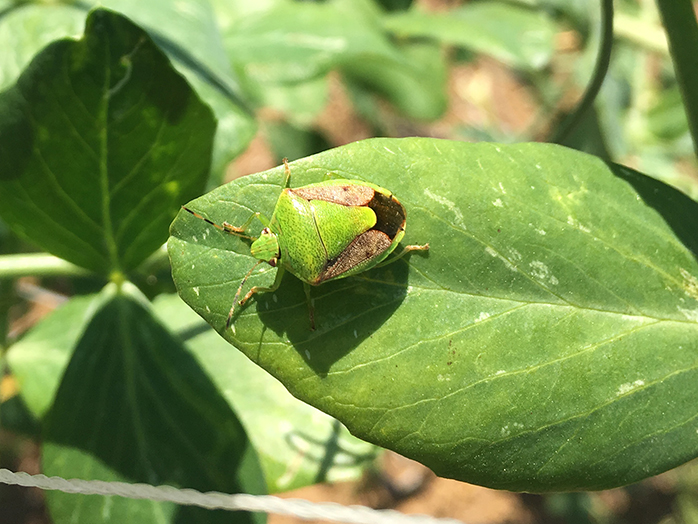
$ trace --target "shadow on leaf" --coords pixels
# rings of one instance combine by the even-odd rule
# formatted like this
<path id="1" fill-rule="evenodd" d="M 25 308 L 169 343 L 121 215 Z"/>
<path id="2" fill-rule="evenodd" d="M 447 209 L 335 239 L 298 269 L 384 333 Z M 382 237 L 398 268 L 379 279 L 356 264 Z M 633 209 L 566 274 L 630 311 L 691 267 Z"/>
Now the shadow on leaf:
<path id="1" fill-rule="evenodd" d="M 361 275 L 323 284 L 310 290 L 315 309 L 316 331 L 311 331 L 308 309 L 302 284 L 296 277 L 286 274 L 277 292 L 261 294 L 256 297 L 257 314 L 266 327 L 279 335 L 285 333 L 296 351 L 318 375 L 325 376 L 333 365 L 381 327 L 400 305 L 406 296 L 408 282 L 409 266 L 403 260 L 385 267 L 371 270 Z"/>
<path id="2" fill-rule="evenodd" d="M 623 166 L 608 162 L 608 166 L 616 176 L 628 182 L 643 200 L 645 204 L 656 210 L 664 219 L 684 245 L 698 260 L 698 203 L 680 191 L 660 181 Z"/>

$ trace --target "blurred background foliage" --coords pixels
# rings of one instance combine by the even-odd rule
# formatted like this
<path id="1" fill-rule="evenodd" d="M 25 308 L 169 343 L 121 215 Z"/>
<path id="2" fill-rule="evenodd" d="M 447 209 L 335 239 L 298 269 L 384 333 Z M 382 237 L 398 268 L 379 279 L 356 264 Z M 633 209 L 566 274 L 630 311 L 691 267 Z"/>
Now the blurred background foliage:
<path id="1" fill-rule="evenodd" d="M 339 145 L 374 136 L 430 136 L 457 140 L 509 142 L 553 140 L 566 116 L 574 110 L 592 76 L 600 42 L 601 3 L 584 0 L 333 0 L 323 1 L 255 0 L 165 1 L 111 0 L 99 3 L 124 14 L 146 29 L 214 112 L 219 122 L 209 186 L 280 164 L 282 158 L 296 159 Z M 562 144 L 632 167 L 675 186 L 697 200 L 698 172 L 689 127 L 657 7 L 653 0 L 616 0 L 615 5 L 613 50 L 607 75 L 593 106 Z M 606 492 L 542 496 L 520 495 L 516 501 L 497 499 L 515 509 L 506 517 L 519 522 L 698 522 L 698 465 L 692 463 L 634 486 Z M 86 14 L 96 3 L 86 1 L 0 2 L 0 91 L 10 87 L 35 54 L 54 39 L 82 34 Z M 72 295 L 98 291 L 104 283 L 99 278 L 56 277 L 0 279 L 0 347 L 7 348 L 42 317 Z M 3 427 L 13 430 L 0 430 L 0 466 L 38 473 L 37 423 L 22 405 L 13 376 L 6 372 L 0 385 Z M 47 522 L 40 494 L 1 486 L 0 491 L 0 522 Z M 150 297 L 173 290 L 167 262 L 156 258 L 139 271 L 137 284 Z M 375 495 L 382 474 L 373 474 L 352 492 L 363 502 L 401 507 L 406 495 L 392 485 L 389 498 Z M 0 222 L 0 254 L 34 251 Z M 503 520 L 481 513 L 479 522 Z M 422 501 L 421 511 L 428 511 L 429 501 Z"/>

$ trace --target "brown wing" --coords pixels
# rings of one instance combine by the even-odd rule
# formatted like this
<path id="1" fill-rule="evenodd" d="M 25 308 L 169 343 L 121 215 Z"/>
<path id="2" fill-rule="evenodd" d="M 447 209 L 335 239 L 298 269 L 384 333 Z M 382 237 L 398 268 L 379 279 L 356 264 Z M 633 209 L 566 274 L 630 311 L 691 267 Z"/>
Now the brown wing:
<path id="1" fill-rule="evenodd" d="M 369 230 L 355 238 L 344 250 L 337 258 L 328 262 L 318 279 L 317 284 L 342 276 L 346 276 L 362 270 L 362 265 L 377 256 L 385 252 L 391 246 L 391 240 L 384 232 L 376 230 Z"/>
<path id="2" fill-rule="evenodd" d="M 316 185 L 284 190 L 306 200 L 317 200 L 347 206 L 366 206 L 372 209 L 376 214 L 377 222 L 374 228 L 386 233 L 392 240 L 399 232 L 404 230 L 406 216 L 404 208 L 396 198 L 390 194 L 385 194 L 363 185 L 348 184 L 346 185 Z"/>
<path id="3" fill-rule="evenodd" d="M 367 186 L 350 184 L 346 185 L 332 185 L 303 187 L 287 190 L 307 200 L 319 200 L 347 206 L 366 206 L 374 198 L 375 190 Z"/>

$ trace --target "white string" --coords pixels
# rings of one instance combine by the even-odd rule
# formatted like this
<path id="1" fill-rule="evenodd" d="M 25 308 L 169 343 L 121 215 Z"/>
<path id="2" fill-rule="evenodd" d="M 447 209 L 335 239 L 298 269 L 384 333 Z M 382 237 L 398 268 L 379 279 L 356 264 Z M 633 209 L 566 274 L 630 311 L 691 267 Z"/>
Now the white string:
<path id="1" fill-rule="evenodd" d="M 113 495 L 136 499 L 147 499 L 155 501 L 168 501 L 183 505 L 192 505 L 212 509 L 239 510 L 263 512 L 294 516 L 305 519 L 321 519 L 351 524 L 464 524 L 460 521 L 453 519 L 440 519 L 424 515 L 408 515 L 392 510 L 376 510 L 362 506 L 345 506 L 334 503 L 313 503 L 309 501 L 297 499 L 285 499 L 268 495 L 230 494 L 215 492 L 204 493 L 191 489 L 180 489 L 169 486 L 152 486 L 147 484 L 75 479 L 66 479 L 59 477 L 48 477 L 42 474 L 32 475 L 22 472 L 15 473 L 0 467 L 0 483 L 82 494 Z"/>

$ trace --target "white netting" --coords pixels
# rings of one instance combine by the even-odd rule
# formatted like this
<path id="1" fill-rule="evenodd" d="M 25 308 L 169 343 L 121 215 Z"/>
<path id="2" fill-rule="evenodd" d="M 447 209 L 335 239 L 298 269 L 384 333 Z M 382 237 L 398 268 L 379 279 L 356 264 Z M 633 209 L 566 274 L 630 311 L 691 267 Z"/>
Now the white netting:
<path id="1" fill-rule="evenodd" d="M 262 496 L 245 494 L 228 494 L 213 492 L 202 493 L 192 489 L 180 489 L 169 486 L 153 486 L 146 484 L 74 479 L 64 479 L 60 477 L 48 477 L 44 475 L 32 475 L 21 472 L 16 473 L 0 468 L 0 482 L 9 484 L 81 494 L 114 495 L 130 498 L 172 502 L 183 505 L 193 505 L 211 509 L 238 510 L 272 513 L 294 516 L 306 519 L 322 519 L 330 521 L 355 524 L 464 524 L 460 521 L 452 519 L 442 519 L 421 515 L 406 515 L 393 510 L 376 510 L 361 506 L 344 506 L 333 503 L 313 503 L 305 500 L 287 499 L 266 495 Z"/>

